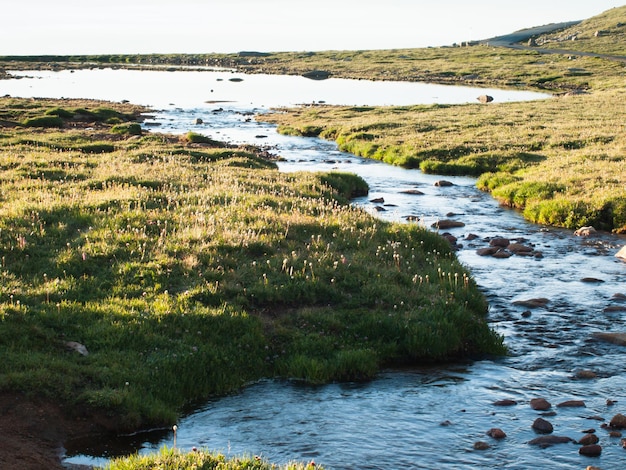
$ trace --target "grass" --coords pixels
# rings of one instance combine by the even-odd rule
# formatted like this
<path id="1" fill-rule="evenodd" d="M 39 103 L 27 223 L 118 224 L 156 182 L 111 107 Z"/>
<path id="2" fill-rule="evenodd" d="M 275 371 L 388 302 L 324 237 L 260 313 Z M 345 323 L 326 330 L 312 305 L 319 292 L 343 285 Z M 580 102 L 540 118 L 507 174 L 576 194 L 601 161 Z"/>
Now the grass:
<path id="1" fill-rule="evenodd" d="M 27 115 L 43 115 L 61 105 L 55 100 L 25 100 L 0 97 L 0 110 L 13 120 L 0 132 L 0 249 L 1 253 L 0 314 L 0 390 L 43 396 L 117 416 L 120 428 L 135 429 L 148 424 L 173 423 L 184 405 L 234 390 L 263 377 L 280 377 L 320 383 L 338 380 L 368 380 L 385 366 L 422 363 L 506 352 L 501 339 L 486 324 L 487 304 L 471 276 L 441 237 L 418 225 L 384 223 L 348 204 L 350 197 L 367 192 L 367 185 L 357 176 L 337 172 L 285 174 L 250 149 L 157 134 L 119 134 L 108 113 L 97 113 L 99 104 L 63 102 L 63 109 L 82 106 L 81 114 L 98 120 L 78 121 L 64 116 L 61 130 L 20 126 Z M 68 341 L 85 345 L 88 356 L 68 348 Z M 111 145 L 107 151 L 91 152 L 84 149 Z"/>
<path id="2" fill-rule="evenodd" d="M 133 456 L 114 460 L 106 466 L 104 470 L 151 470 L 157 468 L 163 470 L 191 469 L 198 470 L 211 470 L 215 469 L 226 470 L 309 470 L 318 469 L 323 470 L 323 467 L 312 461 L 306 464 L 294 462 L 279 466 L 271 463 L 258 456 L 245 456 L 228 458 L 219 453 L 213 453 L 203 449 L 182 453 L 173 448 L 164 447 L 158 453 L 147 456 Z"/>

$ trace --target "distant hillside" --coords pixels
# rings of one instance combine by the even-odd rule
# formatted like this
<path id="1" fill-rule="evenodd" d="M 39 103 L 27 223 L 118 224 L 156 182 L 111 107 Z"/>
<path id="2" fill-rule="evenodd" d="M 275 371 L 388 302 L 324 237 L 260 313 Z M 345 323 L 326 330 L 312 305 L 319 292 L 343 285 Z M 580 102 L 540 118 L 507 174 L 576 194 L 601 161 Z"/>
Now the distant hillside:
<path id="1" fill-rule="evenodd" d="M 613 8 L 601 14 L 588 19 L 566 29 L 538 36 L 535 40 L 538 47 L 556 49 L 563 49 L 621 56 L 626 56 L 626 6 Z"/>

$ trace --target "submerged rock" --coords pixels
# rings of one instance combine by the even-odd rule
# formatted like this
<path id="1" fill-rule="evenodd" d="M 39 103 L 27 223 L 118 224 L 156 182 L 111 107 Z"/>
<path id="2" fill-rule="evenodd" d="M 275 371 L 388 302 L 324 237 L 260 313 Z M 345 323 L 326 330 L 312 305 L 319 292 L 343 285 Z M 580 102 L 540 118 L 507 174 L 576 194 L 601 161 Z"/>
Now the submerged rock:
<path id="1" fill-rule="evenodd" d="M 622 346 L 626 346 L 626 333 L 621 333 L 599 332 L 595 332 L 592 336 L 596 339 L 618 345 Z"/>
<path id="2" fill-rule="evenodd" d="M 556 405 L 558 407 L 586 407 L 586 405 L 584 401 L 580 400 L 567 400 L 569 401 L 562 402 Z"/>
<path id="3" fill-rule="evenodd" d="M 550 301 L 546 298 L 535 298 L 531 299 L 523 300 L 513 302 L 513 305 L 521 306 L 529 308 L 534 308 L 545 307 L 549 302 Z"/>
<path id="4" fill-rule="evenodd" d="M 558 436 L 551 435 L 547 436 L 543 436 L 533 439 L 527 443 L 531 445 L 536 445 L 543 448 L 548 447 L 552 445 L 565 443 L 574 442 L 574 440 L 568 437 L 564 436 Z"/>
<path id="5" fill-rule="evenodd" d="M 506 434 L 502 429 L 498 428 L 493 428 L 485 433 L 489 436 L 495 439 L 502 439 L 506 438 Z"/>

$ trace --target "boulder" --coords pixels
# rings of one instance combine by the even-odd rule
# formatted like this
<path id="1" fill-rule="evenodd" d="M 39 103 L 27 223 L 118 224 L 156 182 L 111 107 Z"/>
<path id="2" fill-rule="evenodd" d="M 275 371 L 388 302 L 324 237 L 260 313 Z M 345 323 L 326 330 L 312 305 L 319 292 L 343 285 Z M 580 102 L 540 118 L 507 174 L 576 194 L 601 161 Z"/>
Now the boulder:
<path id="1" fill-rule="evenodd" d="M 492 96 L 488 95 L 480 95 L 477 99 L 479 102 L 484 104 L 492 102 L 494 98 Z"/>
<path id="2" fill-rule="evenodd" d="M 588 237 L 596 234 L 596 230 L 594 227 L 590 226 L 584 226 L 574 231 L 574 235 L 577 236 Z"/>
<path id="3" fill-rule="evenodd" d="M 198 125 L 203 124 L 203 120 L 200 118 L 196 118 L 195 120 L 195 124 Z"/>
<path id="4" fill-rule="evenodd" d="M 614 256 L 623 260 L 626 260 L 626 246 L 625 244 Z"/>
<path id="5" fill-rule="evenodd" d="M 530 400 L 530 405 L 533 410 L 542 411 L 543 411 L 547 410 L 551 408 L 551 405 L 546 399 L 542 398 L 535 398 Z"/>
<path id="6" fill-rule="evenodd" d="M 408 189 L 410 190 L 404 190 L 399 192 L 403 194 L 416 195 L 423 195 L 424 193 L 416 189 Z"/>
<path id="7" fill-rule="evenodd" d="M 444 180 L 439 180 L 434 183 L 434 186 L 439 187 L 449 187 L 454 185 L 452 182 Z"/>
<path id="8" fill-rule="evenodd" d="M 546 420 L 542 418 L 538 418 L 533 422 L 532 427 L 535 431 L 541 434 L 548 434 L 552 433 L 554 429 L 551 423 Z"/>

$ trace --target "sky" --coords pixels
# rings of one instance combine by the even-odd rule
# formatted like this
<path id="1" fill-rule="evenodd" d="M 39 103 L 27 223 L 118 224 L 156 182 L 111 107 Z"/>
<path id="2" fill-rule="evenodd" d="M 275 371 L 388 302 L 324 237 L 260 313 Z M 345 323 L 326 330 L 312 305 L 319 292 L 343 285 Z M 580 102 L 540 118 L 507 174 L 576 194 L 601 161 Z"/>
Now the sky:
<path id="1" fill-rule="evenodd" d="M 0 28 L 0 55 L 90 54 L 209 53 L 229 53 L 243 51 L 276 52 L 283 51 L 358 50 L 439 46 L 471 40 L 485 39 L 533 26 L 584 19 L 625 4 L 626 0 L 451 0 L 321 0 L 309 1 L 287 0 L 3 0 Z"/>

